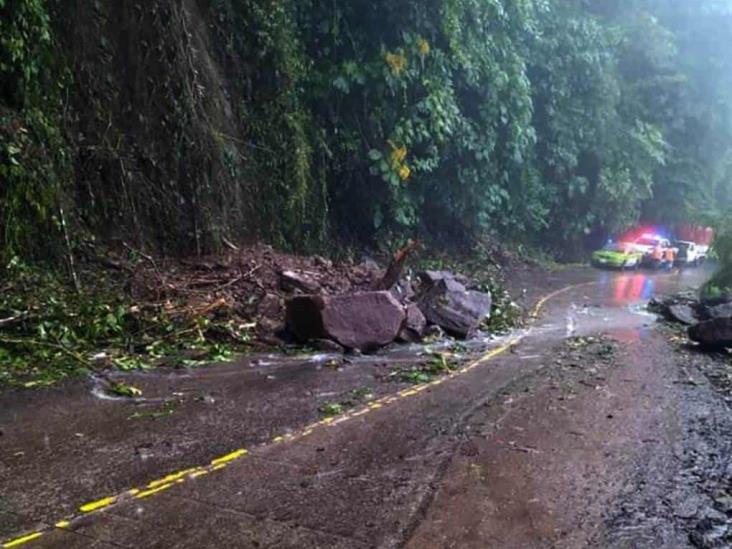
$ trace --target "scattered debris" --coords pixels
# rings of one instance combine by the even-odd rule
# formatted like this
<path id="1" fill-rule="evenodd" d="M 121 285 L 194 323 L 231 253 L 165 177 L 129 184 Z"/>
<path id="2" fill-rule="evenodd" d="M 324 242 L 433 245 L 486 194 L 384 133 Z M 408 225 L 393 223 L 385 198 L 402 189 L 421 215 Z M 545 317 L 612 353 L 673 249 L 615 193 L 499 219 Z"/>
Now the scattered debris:
<path id="1" fill-rule="evenodd" d="M 320 284 L 305 274 L 292 271 L 283 271 L 281 274 L 281 281 L 282 289 L 286 291 L 294 291 L 299 290 L 305 293 L 317 293 L 321 288 Z"/>
<path id="2" fill-rule="evenodd" d="M 420 384 L 430 382 L 436 377 L 456 370 L 458 365 L 451 353 L 433 353 L 432 357 L 426 362 L 408 367 L 398 368 L 389 375 L 399 381 L 408 382 L 414 384 Z"/>
<path id="3" fill-rule="evenodd" d="M 319 406 L 318 410 L 322 415 L 327 416 L 335 416 L 339 415 L 343 413 L 343 406 L 339 403 L 335 403 L 329 402 Z"/>
<path id="4" fill-rule="evenodd" d="M 395 253 L 384 275 L 378 280 L 374 286 L 374 290 L 389 290 L 397 283 L 400 278 L 408 256 L 418 248 L 419 244 L 416 240 L 410 240 L 406 245 Z"/>
<path id="5" fill-rule="evenodd" d="M 177 405 L 176 401 L 168 401 L 158 410 L 142 411 L 131 414 L 127 419 L 151 419 L 155 420 L 171 416 L 174 412 Z"/>
<path id="6" fill-rule="evenodd" d="M 345 395 L 343 399 L 338 402 L 327 402 L 321 405 L 318 409 L 319 413 L 327 417 L 340 415 L 346 411 L 355 407 L 365 402 L 369 402 L 375 398 L 374 392 L 370 388 L 362 387 L 351 391 Z"/>
<path id="7" fill-rule="evenodd" d="M 4 285 L 0 309 L 0 361 L 10 366 L 0 369 L 0 382 L 22 387 L 45 387 L 66 377 L 113 369 L 127 371 L 163 366 L 186 367 L 224 360 L 262 348 L 276 348 L 285 353 L 296 344 L 333 352 L 355 349 L 371 350 L 395 341 L 415 343 L 450 336 L 467 337 L 481 329 L 494 334 L 518 323 L 521 311 L 494 282 L 501 279 L 500 269 L 483 255 L 466 258 L 436 257 L 420 260 L 427 269 L 418 276 L 406 265 L 418 246 L 411 241 L 391 257 L 391 267 L 383 271 L 373 259 L 332 261 L 319 256 L 305 257 L 281 253 L 266 245 L 233 248 L 221 255 L 178 260 L 154 257 L 131 248 L 99 251 L 77 266 L 83 290 L 81 294 L 42 272 L 33 272 L 20 265 Z M 297 322 L 286 324 L 288 302 L 300 297 L 311 300 L 315 294 L 339 306 L 327 322 L 338 324 L 337 336 L 320 329 L 317 322 L 309 327 Z M 393 297 L 389 304 L 383 296 L 376 314 L 372 306 L 361 307 L 362 299 L 375 287 L 382 287 Z M 449 270 L 466 269 L 472 279 Z M 440 281 L 450 281 L 441 292 Z"/>
<path id="8" fill-rule="evenodd" d="M 118 396 L 125 397 L 133 398 L 142 396 L 143 392 L 138 388 L 120 381 L 115 382 L 111 383 L 108 389 L 108 393 Z"/>

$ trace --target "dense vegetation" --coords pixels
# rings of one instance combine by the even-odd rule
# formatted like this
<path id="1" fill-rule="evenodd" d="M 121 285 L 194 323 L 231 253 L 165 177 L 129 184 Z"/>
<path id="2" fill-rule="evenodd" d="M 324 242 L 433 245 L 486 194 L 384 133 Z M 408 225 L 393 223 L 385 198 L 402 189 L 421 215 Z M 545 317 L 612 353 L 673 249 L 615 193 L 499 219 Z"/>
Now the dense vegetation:
<path id="1" fill-rule="evenodd" d="M 201 254 L 235 242 L 262 239 L 293 250 L 386 245 L 414 236 L 450 248 L 488 237 L 518 248 L 526 246 L 573 258 L 595 243 L 643 218 L 648 223 L 730 222 L 732 199 L 732 0 L 351 0 L 331 3 L 308 0 L 149 0 L 140 3 L 105 0 L 0 0 L 0 319 L 8 323 L 0 340 L 0 361 L 8 366 L 0 383 L 30 378 L 29 384 L 57 380 L 78 369 L 95 369 L 95 350 L 112 349 L 104 359 L 123 369 L 157 362 L 164 355 L 188 362 L 192 351 L 210 358 L 227 354 L 207 332 L 230 329 L 164 301 L 141 309 L 131 299 L 124 271 L 101 276 L 84 260 L 98 257 L 105 244 L 122 251 L 134 266 L 154 260 L 140 250 L 171 255 Z M 718 292 L 732 285 L 729 229 L 718 238 L 719 256 L 727 265 L 709 287 Z M 40 260 L 69 267 L 74 284 L 59 283 L 57 274 L 31 265 Z"/>
<path id="2" fill-rule="evenodd" d="M 732 167 L 731 82 L 732 19 L 729 1 L 619 0 L 434 0 L 319 2 L 308 0 L 226 0 L 129 3 L 53 0 L 0 0 L 0 238 L 4 257 L 68 255 L 90 237 L 121 238 L 168 253 L 199 253 L 216 248 L 223 241 L 256 236 L 296 249 L 321 247 L 336 240 L 367 245 L 415 233 L 457 244 L 488 233 L 516 243 L 546 246 L 573 256 L 590 241 L 634 223 L 642 212 L 649 222 L 689 221 L 730 207 Z"/>

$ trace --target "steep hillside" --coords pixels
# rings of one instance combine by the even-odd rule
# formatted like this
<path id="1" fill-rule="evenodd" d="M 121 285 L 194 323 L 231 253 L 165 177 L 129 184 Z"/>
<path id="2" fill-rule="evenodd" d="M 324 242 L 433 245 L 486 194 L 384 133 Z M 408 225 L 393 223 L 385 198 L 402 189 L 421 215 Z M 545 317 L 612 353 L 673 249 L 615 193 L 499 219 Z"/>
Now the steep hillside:
<path id="1" fill-rule="evenodd" d="M 335 4 L 303 0 L 152 0 L 145 2 L 115 2 L 108 0 L 3 0 L 0 4 L 0 236 L 3 257 L 42 258 L 76 253 L 91 239 L 132 241 L 138 247 L 171 255 L 202 254 L 231 241 L 263 239 L 285 248 L 305 250 L 342 244 L 373 245 L 416 235 L 451 245 L 471 243 L 476 236 L 489 234 L 518 245 L 538 245 L 570 257 L 637 221 L 642 212 L 652 222 L 689 221 L 729 207 L 730 100 L 727 67 L 729 8 L 708 0 L 692 7 L 662 0 L 648 0 L 609 7 L 604 2 L 477 0 L 357 0 Z"/>

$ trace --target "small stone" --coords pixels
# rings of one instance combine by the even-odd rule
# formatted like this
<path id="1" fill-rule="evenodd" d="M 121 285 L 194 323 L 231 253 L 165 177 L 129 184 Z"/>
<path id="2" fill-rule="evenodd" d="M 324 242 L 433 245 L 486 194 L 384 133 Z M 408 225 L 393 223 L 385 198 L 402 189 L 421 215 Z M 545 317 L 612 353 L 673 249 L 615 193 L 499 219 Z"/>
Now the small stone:
<path id="1" fill-rule="evenodd" d="M 325 352 L 344 353 L 344 347 L 332 340 L 326 339 L 315 339 L 309 342 L 309 343 L 314 349 Z"/>
<path id="2" fill-rule="evenodd" d="M 400 332 L 398 339 L 402 341 L 411 343 L 420 341 L 425 332 L 427 325 L 427 320 L 417 305 L 411 304 L 406 307 L 406 318 L 404 326 Z"/>
<path id="3" fill-rule="evenodd" d="M 276 318 L 281 316 L 283 310 L 283 306 L 279 297 L 279 296 L 269 293 L 262 298 L 257 307 L 257 314 L 262 317 L 272 318 Z"/>
<path id="4" fill-rule="evenodd" d="M 292 291 L 299 290 L 308 293 L 317 293 L 320 289 L 320 284 L 311 278 L 303 274 L 292 271 L 283 271 L 280 275 L 281 288 L 286 291 Z"/>
<path id="5" fill-rule="evenodd" d="M 714 499 L 715 505 L 719 511 L 728 514 L 732 514 L 732 495 L 726 494 L 717 497 Z"/>

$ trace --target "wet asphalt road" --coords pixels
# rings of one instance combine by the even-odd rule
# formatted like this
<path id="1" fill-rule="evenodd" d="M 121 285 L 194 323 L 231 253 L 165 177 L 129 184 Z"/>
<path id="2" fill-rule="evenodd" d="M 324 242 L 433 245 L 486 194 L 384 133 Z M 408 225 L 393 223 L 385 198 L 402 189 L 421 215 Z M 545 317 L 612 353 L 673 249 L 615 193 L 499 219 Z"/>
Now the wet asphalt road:
<path id="1" fill-rule="evenodd" d="M 145 399 L 135 402 L 100 398 L 99 381 L 77 382 L 43 392 L 0 393 L 0 540 L 27 532 L 44 531 L 29 547 L 437 547 L 687 547 L 704 511 L 704 502 L 676 519 L 669 509 L 703 494 L 690 471 L 689 455 L 706 455 L 701 442 L 688 442 L 696 420 L 724 410 L 711 389 L 679 382 L 694 375 L 676 358 L 668 336 L 642 308 L 653 295 L 697 287 L 709 273 L 698 271 L 666 273 L 610 273 L 580 269 L 526 282 L 529 296 L 574 285 L 547 302 L 542 314 L 511 349 L 462 374 L 412 395 L 409 386 L 388 376 L 390 365 L 414 361 L 423 349 L 401 349 L 388 355 L 358 358 L 332 369 L 327 363 L 336 357 L 261 357 L 195 371 L 160 371 L 126 377 L 144 391 Z M 320 420 L 318 406 L 366 387 L 382 406 L 360 406 L 368 412 L 309 430 L 308 426 Z M 202 475 L 185 474 L 145 497 L 124 493 L 134 486 L 150 493 L 150 481 L 174 472 L 204 465 L 241 447 L 249 454 Z M 612 360 L 588 346 L 586 355 L 566 355 L 568 338 L 603 334 L 613 343 Z M 466 362 L 508 342 L 499 338 L 464 350 Z M 80 504 L 118 495 L 114 503 L 86 516 L 78 511 Z M 72 524 L 52 528 L 62 518 Z M 399 390 L 407 395 L 389 401 Z"/>

